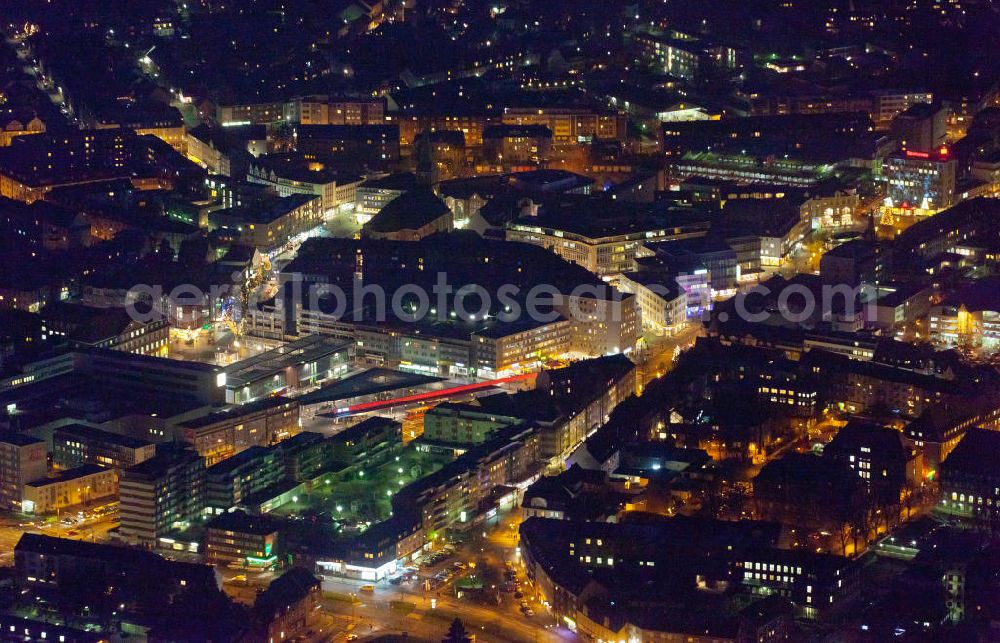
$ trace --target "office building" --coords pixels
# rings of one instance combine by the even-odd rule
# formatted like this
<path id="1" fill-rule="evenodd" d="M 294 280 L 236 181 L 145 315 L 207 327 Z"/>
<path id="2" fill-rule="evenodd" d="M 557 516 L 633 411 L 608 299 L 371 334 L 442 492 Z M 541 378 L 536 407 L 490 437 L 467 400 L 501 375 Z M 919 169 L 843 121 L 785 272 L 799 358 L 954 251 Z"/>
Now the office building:
<path id="1" fill-rule="evenodd" d="M 52 476 L 26 483 L 22 491 L 21 512 L 42 515 L 56 513 L 71 507 L 85 507 L 104 502 L 111 502 L 118 499 L 118 471 L 93 464 L 84 464 L 77 467 L 62 471 Z"/>
<path id="2" fill-rule="evenodd" d="M 570 321 L 561 317 L 549 322 L 525 319 L 509 323 L 497 323 L 481 330 L 473 331 L 471 338 L 472 360 L 477 372 L 484 376 L 502 376 L 509 373 L 537 370 L 548 360 L 561 358 L 570 351 L 572 326 Z"/>
<path id="3" fill-rule="evenodd" d="M 379 178 L 369 179 L 360 184 L 356 191 L 356 203 L 355 207 L 359 222 L 365 223 L 384 208 L 387 204 L 411 190 L 416 188 L 421 184 L 414 173 L 402 173 L 389 175 Z"/>
<path id="4" fill-rule="evenodd" d="M 623 273 L 617 279 L 618 288 L 623 292 L 635 294 L 640 310 L 640 316 L 643 328 L 660 335 L 671 335 L 683 328 L 687 321 L 687 293 L 677 282 L 664 275 L 651 274 L 647 272 L 639 271 Z"/>
<path id="5" fill-rule="evenodd" d="M 85 464 L 94 464 L 104 467 L 116 469 L 126 469 L 149 459 L 155 455 L 155 445 L 145 440 L 109 432 L 98 428 L 82 424 L 70 424 L 53 430 L 52 447 L 52 460 L 54 465 L 61 468 L 73 468 Z"/>
<path id="6" fill-rule="evenodd" d="M 579 265 L 602 277 L 636 270 L 636 259 L 653 254 L 646 245 L 657 242 L 703 236 L 708 228 L 707 222 L 695 221 L 680 225 L 672 224 L 654 217 L 642 217 L 633 212 L 623 212 L 606 205 L 603 217 L 596 221 L 575 211 L 561 212 L 558 217 L 526 217 L 507 225 L 506 241 L 528 243 L 546 248 L 568 261 Z M 610 213 L 618 214 L 611 218 Z"/>
<path id="7" fill-rule="evenodd" d="M 292 437 L 300 431 L 299 421 L 300 409 L 298 402 L 281 396 L 275 396 L 239 405 L 235 405 L 210 413 L 178 422 L 175 426 L 175 434 L 177 438 L 193 446 L 200 456 L 206 459 L 207 466 L 211 466 L 254 446 L 270 446 Z"/>
<path id="8" fill-rule="evenodd" d="M 9 511 L 21 511 L 22 489 L 28 483 L 45 478 L 47 474 L 47 447 L 44 441 L 25 435 L 13 433 L 0 434 L 0 508 Z"/>
<path id="9" fill-rule="evenodd" d="M 886 184 L 885 207 L 891 211 L 912 216 L 927 216 L 948 208 L 956 203 L 956 162 L 947 149 L 943 147 L 937 150 L 927 151 L 909 149 L 892 155 L 885 159 L 882 168 L 882 176 Z"/>
<path id="10" fill-rule="evenodd" d="M 342 206 L 349 205 L 353 206 L 356 200 L 356 190 L 361 181 L 359 176 L 335 172 L 320 161 L 307 159 L 292 155 L 267 155 L 258 158 L 250 162 L 247 177 L 248 182 L 266 186 L 282 197 L 294 195 L 309 195 L 321 197 L 321 209 L 324 214 L 331 214 Z"/>
<path id="11" fill-rule="evenodd" d="M 214 229 L 225 229 L 238 238 L 241 244 L 253 247 L 264 251 L 277 249 L 289 243 L 298 236 L 308 232 L 324 222 L 323 197 L 310 193 L 300 193 L 272 199 L 259 206 L 252 205 L 213 211 L 209 216 L 210 227 Z"/>

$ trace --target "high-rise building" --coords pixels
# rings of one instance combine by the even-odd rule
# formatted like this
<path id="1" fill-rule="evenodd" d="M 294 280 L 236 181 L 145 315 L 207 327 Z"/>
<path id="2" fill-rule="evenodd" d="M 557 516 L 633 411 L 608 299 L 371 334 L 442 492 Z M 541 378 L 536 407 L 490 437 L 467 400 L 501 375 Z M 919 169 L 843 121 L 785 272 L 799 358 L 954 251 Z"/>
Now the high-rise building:
<path id="1" fill-rule="evenodd" d="M 152 548 L 162 544 L 161 539 L 174 530 L 183 529 L 202 514 L 206 503 L 206 472 L 204 459 L 191 449 L 167 449 L 150 459 L 122 472 L 120 482 L 120 537 L 127 542 Z"/>

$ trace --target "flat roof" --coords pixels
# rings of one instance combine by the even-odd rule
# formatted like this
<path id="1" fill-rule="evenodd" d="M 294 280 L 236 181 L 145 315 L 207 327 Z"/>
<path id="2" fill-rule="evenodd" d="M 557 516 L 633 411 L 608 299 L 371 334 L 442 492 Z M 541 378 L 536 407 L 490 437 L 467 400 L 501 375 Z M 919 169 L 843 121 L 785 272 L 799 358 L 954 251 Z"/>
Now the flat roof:
<path id="1" fill-rule="evenodd" d="M 114 443 L 129 448 L 139 448 L 153 444 L 149 441 L 119 434 L 82 424 L 76 423 L 55 428 L 53 432 L 53 436 L 57 433 L 69 433 L 80 438 L 98 440 Z"/>
<path id="2" fill-rule="evenodd" d="M 88 463 L 77 467 L 60 472 L 53 476 L 26 483 L 26 485 L 35 488 L 39 488 L 54 484 L 70 481 L 110 470 L 95 464 Z"/>
<path id="3" fill-rule="evenodd" d="M 179 423 L 178 426 L 185 428 L 199 428 L 234 418 L 241 417 L 269 409 L 286 405 L 290 405 L 298 400 L 292 400 L 283 396 L 273 396 L 240 405 L 234 405 L 197 417 Z"/>
<path id="4" fill-rule="evenodd" d="M 444 378 L 423 375 L 382 368 L 374 368 L 348 377 L 297 398 L 302 405 L 330 402 L 399 389 L 423 386 L 444 381 Z"/>
<path id="5" fill-rule="evenodd" d="M 345 350 L 352 344 L 347 341 L 323 336 L 318 334 L 304 337 L 230 365 L 225 369 L 227 382 L 226 386 L 231 389 L 271 376 L 287 368 L 315 361 L 325 356 Z"/>
<path id="6" fill-rule="evenodd" d="M 32 444 L 45 442 L 42 440 L 28 435 L 17 433 L 6 433 L 1 435 L 0 436 L 0 443 L 4 443 L 19 446 L 26 446 Z"/>

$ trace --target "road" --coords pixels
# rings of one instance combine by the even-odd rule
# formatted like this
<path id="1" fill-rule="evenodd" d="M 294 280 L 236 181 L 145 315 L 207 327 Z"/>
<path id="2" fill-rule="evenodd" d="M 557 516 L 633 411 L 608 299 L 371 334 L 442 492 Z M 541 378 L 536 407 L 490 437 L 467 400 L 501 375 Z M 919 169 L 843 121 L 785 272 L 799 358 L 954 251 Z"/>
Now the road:
<path id="1" fill-rule="evenodd" d="M 323 580 L 323 612 L 340 622 L 338 637 L 350 632 L 360 636 L 406 632 L 409 636 L 434 641 L 440 640 L 453 620 L 459 617 L 478 642 L 518 643 L 530 641 L 577 641 L 576 635 L 555 621 L 535 595 L 520 566 L 517 531 L 521 518 L 519 509 L 505 514 L 487 528 L 479 527 L 473 530 L 470 541 L 457 546 L 454 554 L 435 564 L 421 568 L 418 580 L 393 585 L 383 581 L 375 585 L 374 591 L 362 591 L 365 581 L 329 578 Z M 444 569 L 453 569 L 457 561 L 465 564 L 467 569 L 448 582 L 427 590 L 425 582 Z M 507 562 L 513 565 L 523 598 L 500 591 Z M 479 592 L 460 591 L 453 583 L 468 574 L 478 574 L 489 591 Z M 536 614 L 530 617 L 521 613 L 521 600 L 526 601 Z"/>
<path id="2" fill-rule="evenodd" d="M 564 628 L 544 627 L 553 624 L 552 619 L 539 615 L 530 618 L 504 610 L 493 609 L 464 600 L 447 597 L 435 598 L 435 606 L 431 607 L 430 600 L 400 592 L 394 602 L 377 597 L 367 597 L 353 604 L 343 600 L 323 599 L 323 610 L 346 624 L 345 631 L 352 631 L 360 636 L 390 633 L 404 633 L 432 641 L 440 640 L 454 619 L 461 618 L 468 632 L 476 634 L 476 640 L 489 643 L 520 643 L 534 641 L 576 641 L 576 636 Z"/>
<path id="3" fill-rule="evenodd" d="M 506 515 L 486 532 L 478 532 L 471 542 L 459 546 L 454 555 L 434 565 L 421 569 L 419 580 L 395 585 L 382 581 L 369 592 L 361 590 L 367 582 L 326 577 L 322 583 L 321 613 L 311 627 L 310 641 L 343 641 L 350 634 L 362 637 L 395 633 L 430 641 L 439 641 L 455 618 L 460 618 L 477 641 L 492 643 L 519 643 L 533 641 L 577 641 L 576 635 L 564 627 L 560 627 L 533 594 L 521 569 L 515 565 L 525 598 L 537 614 L 528 618 L 520 612 L 520 600 L 512 593 L 498 593 L 501 599 L 500 605 L 460 596 L 453 581 L 441 585 L 430 591 L 425 590 L 424 581 L 461 560 L 470 565 L 466 573 L 476 573 L 470 563 L 493 568 L 491 573 L 502 577 L 505 562 L 517 562 L 517 526 L 520 520 L 518 512 Z M 235 600 L 251 605 L 260 589 L 266 587 L 278 574 L 274 572 L 254 573 L 221 569 L 226 593 Z"/>
<path id="4" fill-rule="evenodd" d="M 0 566 L 8 566 L 13 564 L 13 553 L 14 547 L 24 533 L 38 533 L 56 537 L 95 542 L 107 542 L 108 532 L 118 525 L 117 514 L 90 519 L 71 525 L 67 525 L 57 521 L 48 523 L 38 517 L 21 517 L 6 515 L 0 519 Z"/>
<path id="5" fill-rule="evenodd" d="M 691 347 L 698 337 L 704 334 L 704 328 L 700 322 L 694 321 L 689 323 L 676 334 L 668 337 L 646 336 L 646 348 L 641 354 L 637 364 L 640 382 L 643 388 L 652 380 L 663 375 L 671 369 L 678 354 Z"/>

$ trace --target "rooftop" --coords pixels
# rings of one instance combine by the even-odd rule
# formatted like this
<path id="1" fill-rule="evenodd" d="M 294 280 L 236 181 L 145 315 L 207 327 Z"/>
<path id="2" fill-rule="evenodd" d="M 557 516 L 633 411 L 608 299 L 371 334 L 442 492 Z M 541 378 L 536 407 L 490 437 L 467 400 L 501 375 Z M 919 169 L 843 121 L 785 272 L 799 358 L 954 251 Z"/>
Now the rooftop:
<path id="1" fill-rule="evenodd" d="M 61 483 L 78 479 L 95 474 L 109 471 L 109 469 L 93 464 L 84 464 L 80 466 L 62 471 L 54 475 L 41 479 L 26 483 L 26 485 L 35 488 L 41 488 L 49 485 Z"/>
<path id="2" fill-rule="evenodd" d="M 61 434 L 87 441 L 88 440 L 106 442 L 115 444 L 129 448 L 141 448 L 152 444 L 151 442 L 141 439 L 115 433 L 87 425 L 75 423 L 56 428 L 53 432 L 53 435 Z"/>
<path id="3" fill-rule="evenodd" d="M 403 230 L 417 230 L 429 224 L 450 213 L 448 206 L 428 187 L 417 187 L 407 191 L 384 206 L 363 228 L 367 231 L 385 233 L 397 232 Z"/>

